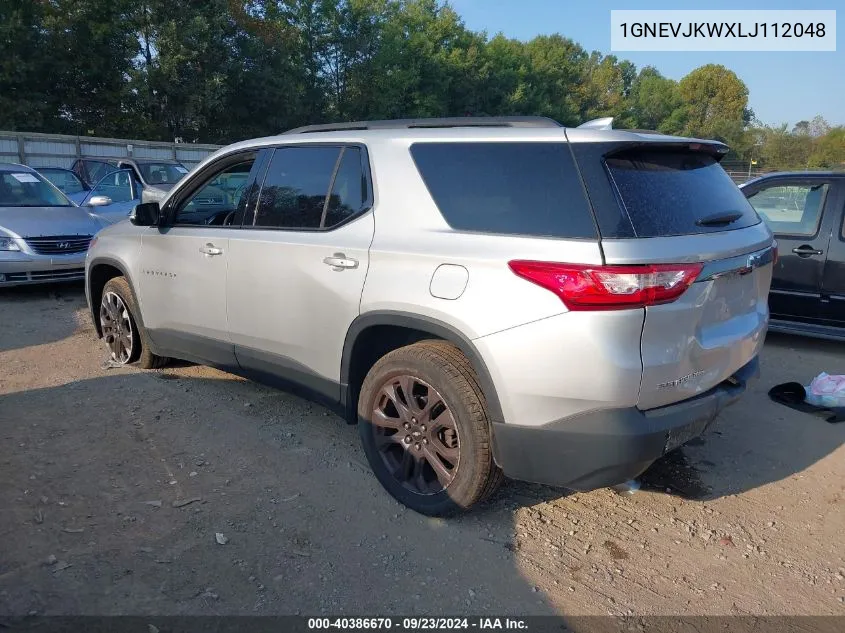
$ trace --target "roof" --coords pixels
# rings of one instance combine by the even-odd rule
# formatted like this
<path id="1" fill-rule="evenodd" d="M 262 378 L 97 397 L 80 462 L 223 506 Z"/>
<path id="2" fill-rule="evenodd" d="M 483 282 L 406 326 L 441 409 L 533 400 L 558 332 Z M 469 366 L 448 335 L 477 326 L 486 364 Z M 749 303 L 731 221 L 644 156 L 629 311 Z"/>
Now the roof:
<path id="1" fill-rule="evenodd" d="M 16 163 L 12 163 L 0 162 L 0 171 L 5 172 L 34 172 L 35 170 L 31 167 Z"/>
<path id="2" fill-rule="evenodd" d="M 345 122 L 311 125 L 287 130 L 284 134 L 296 134 L 320 132 L 360 130 L 403 129 L 459 128 L 474 127 L 524 128 L 558 128 L 562 125 L 551 118 L 538 116 L 501 116 L 497 117 L 454 117 L 399 119 Z"/>
<path id="3" fill-rule="evenodd" d="M 743 183 L 739 186 L 746 186 L 750 184 L 772 179 L 795 178 L 823 178 L 827 179 L 832 178 L 845 178 L 845 171 L 817 170 L 812 171 L 808 170 L 806 171 L 783 171 L 766 173 L 755 177 Z"/>
<path id="4" fill-rule="evenodd" d="M 302 127 L 282 134 L 241 141 L 221 148 L 201 161 L 194 169 L 198 170 L 216 159 L 235 152 L 284 145 L 312 143 L 357 143 L 369 145 L 395 143 L 467 141 L 486 142 L 546 142 L 553 141 L 577 143 L 592 142 L 623 143 L 678 143 L 699 144 L 715 148 L 720 154 L 728 151 L 728 147 L 719 141 L 665 135 L 649 131 L 636 131 L 595 127 L 568 128 L 547 117 L 464 117 L 443 119 L 404 119 L 392 121 L 355 122 Z"/>

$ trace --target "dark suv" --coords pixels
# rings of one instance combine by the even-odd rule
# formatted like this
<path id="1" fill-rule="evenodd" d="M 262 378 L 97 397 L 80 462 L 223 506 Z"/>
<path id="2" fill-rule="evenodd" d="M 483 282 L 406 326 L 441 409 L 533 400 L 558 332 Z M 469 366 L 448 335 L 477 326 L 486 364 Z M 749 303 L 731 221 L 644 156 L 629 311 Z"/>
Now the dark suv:
<path id="1" fill-rule="evenodd" d="M 778 242 L 780 257 L 774 270 L 769 302 L 771 314 L 770 330 L 845 340 L 845 224 L 842 217 L 845 204 L 845 172 L 779 172 L 758 177 L 740 186 L 747 199 L 770 227 Z"/>

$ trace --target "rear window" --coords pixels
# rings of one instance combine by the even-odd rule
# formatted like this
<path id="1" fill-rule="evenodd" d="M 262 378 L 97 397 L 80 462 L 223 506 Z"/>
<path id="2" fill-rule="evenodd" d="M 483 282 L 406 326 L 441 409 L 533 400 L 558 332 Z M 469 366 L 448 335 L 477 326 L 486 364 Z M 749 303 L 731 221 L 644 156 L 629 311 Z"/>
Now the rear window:
<path id="1" fill-rule="evenodd" d="M 432 197 L 447 223 L 454 229 L 478 232 L 568 238 L 597 238 L 596 228 L 567 144 L 559 143 L 478 142 L 474 143 L 416 143 L 411 146 L 411 154 Z"/>
<path id="2" fill-rule="evenodd" d="M 606 164 L 637 237 L 652 237 L 696 234 L 739 229 L 759 223 L 760 218 L 718 162 L 709 154 L 679 151 L 661 151 L 629 150 L 606 158 Z"/>

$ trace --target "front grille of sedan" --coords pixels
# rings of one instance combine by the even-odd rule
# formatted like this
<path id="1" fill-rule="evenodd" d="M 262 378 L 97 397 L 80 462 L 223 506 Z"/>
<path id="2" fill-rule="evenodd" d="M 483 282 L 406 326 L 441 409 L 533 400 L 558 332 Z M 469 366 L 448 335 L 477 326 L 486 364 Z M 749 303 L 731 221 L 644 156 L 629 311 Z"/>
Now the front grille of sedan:
<path id="1" fill-rule="evenodd" d="M 58 254 L 68 254 L 84 252 L 88 249 L 92 236 L 88 235 L 75 235 L 73 236 L 55 236 L 32 238 L 27 238 L 26 243 L 35 253 L 47 255 Z"/>

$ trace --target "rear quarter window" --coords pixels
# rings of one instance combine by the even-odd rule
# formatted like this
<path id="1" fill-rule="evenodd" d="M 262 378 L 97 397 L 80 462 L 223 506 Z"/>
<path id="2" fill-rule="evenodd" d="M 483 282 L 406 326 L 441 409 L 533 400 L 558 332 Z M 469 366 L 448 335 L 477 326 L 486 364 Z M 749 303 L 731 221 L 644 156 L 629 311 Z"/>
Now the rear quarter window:
<path id="1" fill-rule="evenodd" d="M 740 229 L 759 223 L 759 216 L 714 157 L 706 153 L 686 151 L 669 151 L 636 149 L 624 151 L 606 158 L 605 163 L 624 209 L 630 220 L 637 237 L 653 237 L 697 234 Z M 728 223 L 712 222 L 716 218 L 728 216 L 738 214 L 738 218 Z"/>
<path id="2" fill-rule="evenodd" d="M 596 227 L 567 143 L 477 142 L 433 143 L 416 143 L 411 146 L 412 157 L 433 199 L 445 220 L 454 229 L 476 232 L 566 238 L 597 238 Z"/>

